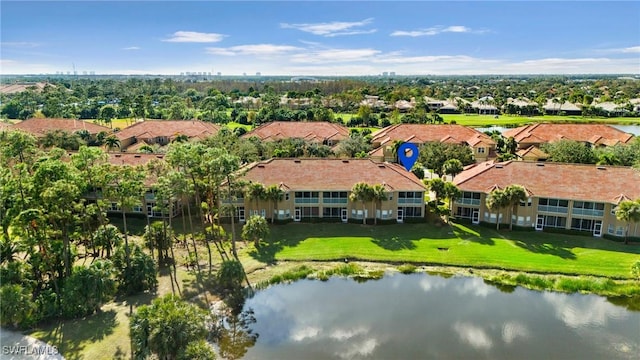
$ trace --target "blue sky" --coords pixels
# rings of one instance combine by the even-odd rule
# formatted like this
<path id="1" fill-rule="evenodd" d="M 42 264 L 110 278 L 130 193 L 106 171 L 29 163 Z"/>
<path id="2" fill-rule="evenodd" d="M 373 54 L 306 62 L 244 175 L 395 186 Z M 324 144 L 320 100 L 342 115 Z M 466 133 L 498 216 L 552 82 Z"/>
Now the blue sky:
<path id="1" fill-rule="evenodd" d="M 112 1 L 70 2 L 51 1 L 41 2 L 3 0 L 0 5 L 0 73 L 5 74 L 72 72 L 74 64 L 77 72 L 92 71 L 102 74 L 178 74 L 182 72 L 220 72 L 224 75 L 253 74 L 260 71 L 263 75 L 373 75 L 392 70 L 399 75 L 437 74 L 525 74 L 640 73 L 640 1 L 596 2 L 572 1 L 567 2 L 505 1 L 492 2 L 432 1 L 393 2 L 388 1 L 328 2 L 293 1 L 227 2 Z"/>

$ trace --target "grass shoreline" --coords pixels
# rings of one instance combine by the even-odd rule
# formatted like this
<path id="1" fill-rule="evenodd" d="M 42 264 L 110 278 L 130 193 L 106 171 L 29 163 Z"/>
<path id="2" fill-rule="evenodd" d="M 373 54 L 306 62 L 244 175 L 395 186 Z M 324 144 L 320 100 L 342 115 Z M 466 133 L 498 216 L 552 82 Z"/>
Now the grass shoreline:
<path id="1" fill-rule="evenodd" d="M 640 297 L 640 282 L 634 279 L 614 279 L 603 276 L 572 275 L 553 273 L 537 273 L 491 268 L 481 268 L 445 265 L 429 265 L 409 264 L 415 268 L 406 270 L 408 263 L 397 263 L 362 261 L 351 261 L 347 263 L 338 261 L 285 261 L 266 267 L 247 272 L 249 279 L 259 290 L 282 283 L 294 282 L 301 279 L 326 280 L 323 274 L 329 273 L 333 276 L 346 276 L 374 280 L 389 274 L 425 273 L 447 277 L 457 276 L 474 277 L 479 277 L 491 284 L 515 287 L 519 286 L 527 289 L 539 291 L 553 291 L 567 293 L 577 293 L 609 296 Z M 305 275 L 297 277 L 290 275 L 297 273 Z M 350 265 L 354 268 L 349 270 L 343 268 Z"/>

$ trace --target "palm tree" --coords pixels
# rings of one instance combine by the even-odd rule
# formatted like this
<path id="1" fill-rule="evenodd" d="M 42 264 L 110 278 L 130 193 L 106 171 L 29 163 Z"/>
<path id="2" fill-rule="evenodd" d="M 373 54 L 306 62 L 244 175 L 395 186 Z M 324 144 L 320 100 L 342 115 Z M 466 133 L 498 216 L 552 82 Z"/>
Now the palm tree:
<path id="1" fill-rule="evenodd" d="M 384 185 L 378 184 L 377 184 L 371 187 L 371 197 L 374 202 L 374 224 L 377 225 L 377 214 L 378 206 L 379 204 L 381 208 L 382 201 L 386 201 L 387 199 L 387 194 L 386 194 Z"/>
<path id="2" fill-rule="evenodd" d="M 273 208 L 271 222 L 273 223 L 276 216 L 278 207 L 278 203 L 283 200 L 284 196 L 284 192 L 280 187 L 276 185 L 271 185 L 273 186 L 269 186 L 266 190 L 266 199 L 272 202 L 273 202 Z"/>
<path id="3" fill-rule="evenodd" d="M 497 188 L 490 192 L 486 199 L 486 205 L 489 210 L 496 212 L 496 229 L 499 230 L 500 222 L 500 210 L 505 207 L 509 205 L 507 196 L 504 191 Z"/>
<path id="4" fill-rule="evenodd" d="M 453 209 L 453 205 L 454 199 L 459 198 L 462 192 L 461 191 L 454 183 L 450 182 L 446 182 L 444 185 L 444 193 L 447 198 L 448 198 L 449 206 L 449 213 L 446 217 L 447 224 L 449 221 L 449 217 L 451 214 Z"/>
<path id="5" fill-rule="evenodd" d="M 363 182 L 358 182 L 352 187 L 351 192 L 349 196 L 350 201 L 354 202 L 359 201 L 362 203 L 363 209 L 363 224 L 366 224 L 366 210 L 365 203 L 372 200 L 372 195 L 371 186 Z"/>
<path id="6" fill-rule="evenodd" d="M 640 199 L 635 201 L 625 200 L 619 203 L 616 209 L 615 213 L 618 220 L 623 221 L 627 223 L 625 234 L 625 244 L 628 244 L 628 235 L 630 227 L 630 222 L 634 222 L 637 230 L 637 223 L 640 222 Z"/>
<path id="7" fill-rule="evenodd" d="M 520 203 L 527 201 L 528 195 L 526 190 L 523 186 L 519 185 L 509 185 L 503 191 L 506 198 L 505 201 L 508 205 L 510 212 L 508 218 L 510 231 L 513 229 L 511 220 L 512 214 L 517 213 L 517 208 Z"/>
<path id="8" fill-rule="evenodd" d="M 88 130 L 84 129 L 83 129 L 76 131 L 76 132 L 81 139 L 86 143 L 89 143 L 89 141 L 91 137 L 91 135 Z"/>
<path id="9" fill-rule="evenodd" d="M 448 175 L 450 175 L 452 179 L 458 174 L 463 171 L 464 166 L 460 160 L 453 158 L 455 159 L 450 159 L 444 162 L 443 167 L 443 172 Z"/>
<path id="10" fill-rule="evenodd" d="M 104 141 L 105 144 L 107 148 L 107 151 L 111 151 L 111 149 L 115 147 L 120 148 L 120 140 L 116 137 L 113 135 L 109 135 Z"/>
<path id="11" fill-rule="evenodd" d="M 250 183 L 245 190 L 245 195 L 248 200 L 255 200 L 255 210 L 257 214 L 259 206 L 259 200 L 266 200 L 266 190 L 263 184 L 259 183 Z"/>

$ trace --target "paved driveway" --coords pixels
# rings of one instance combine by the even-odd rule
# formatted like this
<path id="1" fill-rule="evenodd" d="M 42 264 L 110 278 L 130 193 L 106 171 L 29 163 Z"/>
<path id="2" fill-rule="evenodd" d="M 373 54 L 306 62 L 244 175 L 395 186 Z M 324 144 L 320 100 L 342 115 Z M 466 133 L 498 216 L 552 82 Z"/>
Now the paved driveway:
<path id="1" fill-rule="evenodd" d="M 32 337 L 24 335 L 18 332 L 12 331 L 2 328 L 0 328 L 0 359 L 5 360 L 43 360 L 56 359 L 54 360 L 65 359 L 58 352 L 56 348 Z"/>

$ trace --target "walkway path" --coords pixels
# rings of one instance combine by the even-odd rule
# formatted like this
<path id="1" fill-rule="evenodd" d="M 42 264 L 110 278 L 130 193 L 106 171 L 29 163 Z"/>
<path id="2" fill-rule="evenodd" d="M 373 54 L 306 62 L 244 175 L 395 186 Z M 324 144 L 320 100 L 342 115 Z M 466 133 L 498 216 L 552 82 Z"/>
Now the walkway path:
<path id="1" fill-rule="evenodd" d="M 56 348 L 30 336 L 24 335 L 18 332 L 0 328 L 0 360 L 64 360 L 63 356 L 59 354 Z"/>

